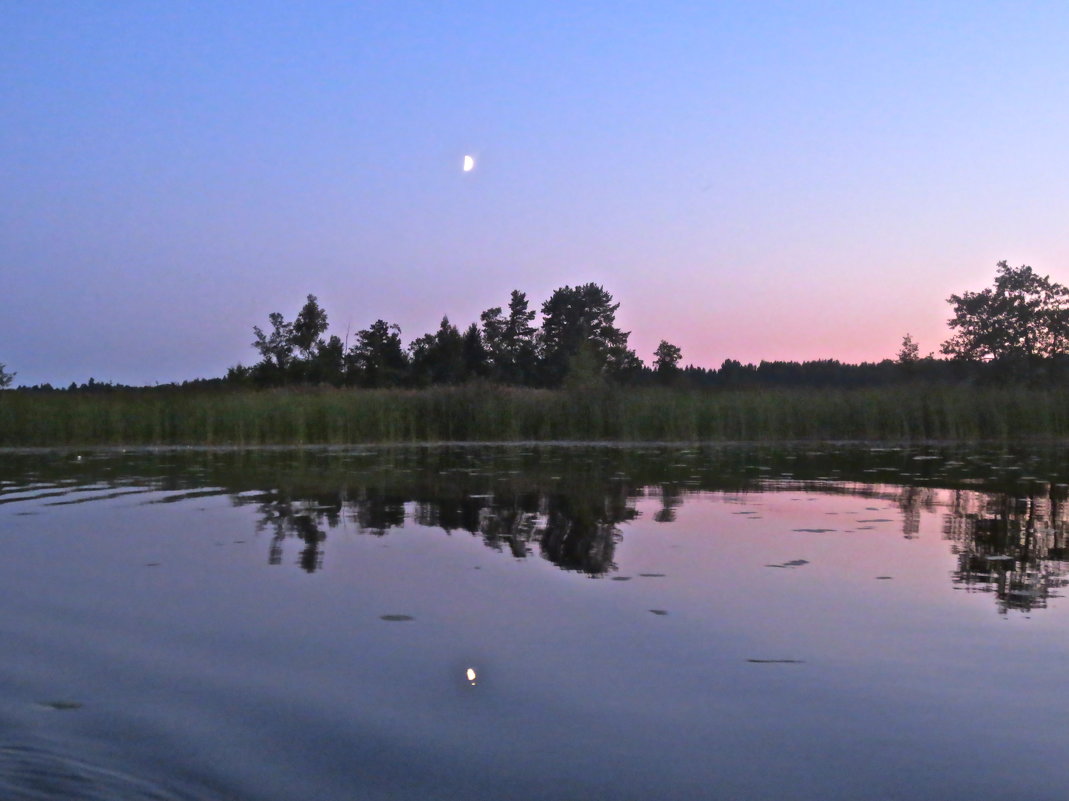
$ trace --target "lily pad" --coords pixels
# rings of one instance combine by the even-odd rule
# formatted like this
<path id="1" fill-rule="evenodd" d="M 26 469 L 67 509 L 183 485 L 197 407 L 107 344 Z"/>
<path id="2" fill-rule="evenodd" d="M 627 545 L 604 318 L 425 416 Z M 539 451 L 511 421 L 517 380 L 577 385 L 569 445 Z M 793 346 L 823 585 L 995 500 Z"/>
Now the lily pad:
<path id="1" fill-rule="evenodd" d="M 389 622 L 402 622 L 413 621 L 415 618 L 409 615 L 401 614 L 388 614 L 379 616 L 381 620 Z"/>
<path id="2" fill-rule="evenodd" d="M 665 616 L 669 614 L 667 610 L 659 609 L 650 609 L 649 611 L 655 615 L 661 616 Z"/>
<path id="3" fill-rule="evenodd" d="M 639 576 L 644 577 L 665 577 L 665 573 L 640 573 Z"/>
<path id="4" fill-rule="evenodd" d="M 83 704 L 80 702 L 65 700 L 53 700 L 51 701 L 39 702 L 39 706 L 59 711 L 67 711 L 76 710 L 82 708 Z"/>
<path id="5" fill-rule="evenodd" d="M 803 664 L 805 660 L 793 659 L 762 659 L 750 658 L 746 660 L 748 663 L 761 664 Z"/>

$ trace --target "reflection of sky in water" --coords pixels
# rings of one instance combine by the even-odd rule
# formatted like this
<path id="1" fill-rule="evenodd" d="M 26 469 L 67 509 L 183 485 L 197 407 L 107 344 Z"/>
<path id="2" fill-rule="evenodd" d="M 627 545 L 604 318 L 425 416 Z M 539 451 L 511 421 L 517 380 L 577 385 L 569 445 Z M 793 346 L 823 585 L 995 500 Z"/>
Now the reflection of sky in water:
<path id="1" fill-rule="evenodd" d="M 803 799 L 1061 797 L 1069 784 L 1062 758 L 1066 709 L 1056 666 L 1066 661 L 1066 605 L 1059 597 L 998 615 L 1007 605 L 962 574 L 974 558 L 1010 553 L 1013 564 L 1062 571 L 1064 516 L 1057 492 L 1021 501 L 965 489 L 809 481 L 680 492 L 671 481 L 649 483 L 637 464 L 608 470 L 636 476 L 631 482 L 575 472 L 556 483 L 491 476 L 493 492 L 469 491 L 485 479 L 442 472 L 314 481 L 276 470 L 242 481 L 207 468 L 189 482 L 163 470 L 148 482 L 117 470 L 82 492 L 39 475 L 32 491 L 15 482 L 0 493 L 0 641 L 0 741 L 50 749 L 197 796 L 252 799 L 660 797 L 799 798 Z M 561 570 L 552 559 L 606 555 L 605 571 Z M 539 533 L 555 518 L 561 548 L 543 550 Z M 56 700 L 83 704 L 65 712 L 40 706 Z M 525 548 L 499 536 L 505 519 Z M 263 525 L 304 515 L 297 527 Z"/>

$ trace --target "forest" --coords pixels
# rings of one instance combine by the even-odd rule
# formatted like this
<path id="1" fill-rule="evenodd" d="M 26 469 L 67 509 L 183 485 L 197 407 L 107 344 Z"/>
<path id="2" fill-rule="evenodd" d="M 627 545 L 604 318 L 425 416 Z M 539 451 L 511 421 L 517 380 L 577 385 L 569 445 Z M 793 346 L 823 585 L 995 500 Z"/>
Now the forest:
<path id="1" fill-rule="evenodd" d="M 508 306 L 490 308 L 462 332 L 445 318 L 437 330 L 404 344 L 397 326 L 379 319 L 350 339 L 328 336 L 328 314 L 311 294 L 293 321 L 273 312 L 266 329 L 253 325 L 253 347 L 260 358 L 253 366 L 233 366 L 224 377 L 149 388 L 123 387 L 93 380 L 62 390 L 36 386 L 0 393 L 0 446 L 83 445 L 249 445 L 535 441 L 722 441 L 843 440 L 890 441 L 1051 439 L 1069 437 L 1069 291 L 1028 267 L 1012 268 L 1002 262 L 991 288 L 950 296 L 952 336 L 941 346 L 941 356 L 923 355 L 907 334 L 895 358 L 856 366 L 835 361 L 741 363 L 727 359 L 717 370 L 681 365 L 681 349 L 662 340 L 649 367 L 628 346 L 628 334 L 616 326 L 617 303 L 603 287 L 593 284 L 557 289 L 543 305 L 540 325 L 524 292 L 513 291 Z"/>
<path id="2" fill-rule="evenodd" d="M 910 335 L 906 333 L 896 354 L 879 362 L 848 364 L 837 360 L 741 362 L 728 358 L 717 368 L 683 364 L 682 349 L 662 339 L 648 366 L 628 345 L 630 333 L 616 326 L 618 304 L 605 288 L 593 283 L 557 288 L 536 312 L 525 292 L 513 290 L 507 304 L 484 310 L 478 320 L 461 329 L 444 316 L 437 329 L 404 343 L 400 327 L 381 318 L 352 334 L 328 336 L 329 316 L 312 293 L 292 321 L 279 312 L 269 313 L 266 327 L 251 326 L 258 362 L 230 367 L 225 376 L 166 385 L 170 389 L 309 387 L 414 388 L 462 385 L 471 382 L 550 389 L 608 384 L 613 386 L 741 389 L 766 387 L 859 388 L 905 383 L 1053 386 L 1069 385 L 1069 289 L 1025 266 L 1014 268 L 1000 261 L 992 287 L 949 297 L 951 337 L 941 345 L 940 356 L 922 354 Z M 128 388 L 90 378 L 85 384 L 71 384 L 66 390 L 95 393 Z M 0 388 L 11 383 L 14 376 L 0 363 Z M 52 385 L 19 388 L 24 391 L 51 391 Z"/>

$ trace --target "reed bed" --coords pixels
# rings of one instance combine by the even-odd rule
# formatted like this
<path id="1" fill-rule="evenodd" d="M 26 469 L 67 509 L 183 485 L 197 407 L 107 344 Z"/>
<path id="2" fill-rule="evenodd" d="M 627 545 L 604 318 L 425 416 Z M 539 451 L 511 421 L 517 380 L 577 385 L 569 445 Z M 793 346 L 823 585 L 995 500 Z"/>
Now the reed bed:
<path id="1" fill-rule="evenodd" d="M 477 385 L 419 390 L 301 389 L 193 393 L 188 391 L 150 390 L 107 393 L 0 393 L 0 446 L 111 445 L 254 445 L 396 443 L 459 441 L 579 441 L 1004 440 L 1069 437 L 1069 390 L 911 386 L 857 390 L 811 389 L 704 391 L 599 387 L 557 391 Z"/>

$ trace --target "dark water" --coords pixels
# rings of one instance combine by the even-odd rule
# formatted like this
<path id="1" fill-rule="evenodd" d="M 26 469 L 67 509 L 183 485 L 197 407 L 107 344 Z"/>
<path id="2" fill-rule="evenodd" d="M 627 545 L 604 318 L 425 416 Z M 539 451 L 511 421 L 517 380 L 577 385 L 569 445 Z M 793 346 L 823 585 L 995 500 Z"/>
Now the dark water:
<path id="1" fill-rule="evenodd" d="M 627 446 L 325 450 L 0 453 L 0 799 L 1063 799 L 1069 795 L 1069 696 L 1064 689 L 1069 652 L 1067 517 L 1069 454 L 1065 449 L 981 450 L 660 448 Z"/>

